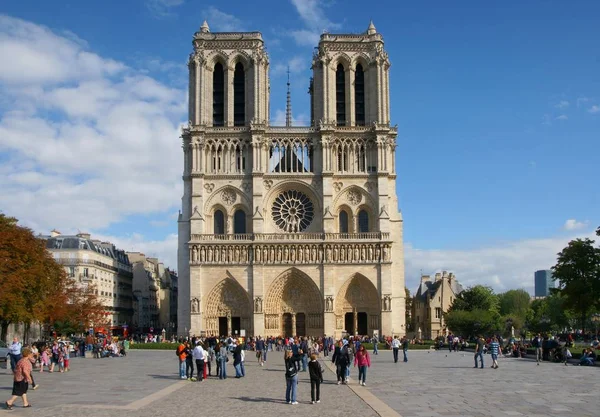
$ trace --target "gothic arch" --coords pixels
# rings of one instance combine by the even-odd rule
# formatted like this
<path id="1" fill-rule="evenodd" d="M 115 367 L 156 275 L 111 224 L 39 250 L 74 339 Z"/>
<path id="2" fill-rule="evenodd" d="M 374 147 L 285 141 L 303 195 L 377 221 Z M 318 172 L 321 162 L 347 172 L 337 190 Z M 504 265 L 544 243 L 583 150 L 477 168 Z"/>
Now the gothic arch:
<path id="1" fill-rule="evenodd" d="M 223 210 L 228 216 L 232 216 L 236 209 L 243 209 L 246 213 L 250 213 L 251 202 L 247 195 L 236 188 L 229 185 L 225 185 L 211 193 L 205 204 L 206 212 L 213 213 L 217 206 Z M 235 200 L 231 201 L 231 199 L 231 195 L 235 195 Z M 227 193 L 224 198 L 223 193 Z M 232 202 L 228 205 L 228 200 Z"/>
<path id="2" fill-rule="evenodd" d="M 311 223 L 304 232 L 312 232 L 320 230 L 321 227 L 319 214 L 323 212 L 322 201 L 319 195 L 312 186 L 302 181 L 287 180 L 279 183 L 271 188 L 264 198 L 264 211 L 269 220 L 269 227 L 271 231 L 276 232 L 280 231 L 271 214 L 271 209 L 276 198 L 283 192 L 289 190 L 296 190 L 306 195 L 310 199 L 313 204 L 314 210 L 314 217 Z"/>
<path id="3" fill-rule="evenodd" d="M 343 206 L 350 206 L 352 215 L 356 216 L 360 209 L 366 209 L 371 217 L 373 217 L 377 206 L 371 194 L 362 188 L 355 185 L 351 185 L 341 190 L 333 200 L 333 206 L 336 212 Z M 351 193 L 356 193 L 360 196 L 360 200 L 356 204 L 352 204 L 350 196 Z"/>
<path id="4" fill-rule="evenodd" d="M 336 330 L 349 329 L 345 325 L 345 320 L 350 313 L 350 318 L 354 317 L 354 333 L 364 335 L 364 329 L 369 336 L 376 330 L 380 330 L 380 316 L 381 310 L 378 290 L 372 282 L 362 274 L 356 273 L 345 282 L 340 289 L 335 300 Z M 365 316 L 366 324 L 361 331 L 357 331 L 357 319 L 361 314 Z"/>
<path id="5" fill-rule="evenodd" d="M 367 54 L 363 53 L 358 53 L 360 54 L 355 55 L 352 60 L 351 66 L 355 69 L 358 64 L 361 64 L 363 68 L 363 71 L 366 73 L 369 67 L 369 63 L 371 60 L 369 56 Z"/>
<path id="6" fill-rule="evenodd" d="M 242 64 L 246 73 L 250 68 L 251 57 L 245 51 L 239 50 L 235 50 L 229 57 L 228 66 L 234 68 L 238 62 Z"/>
<path id="7" fill-rule="evenodd" d="M 333 65 L 334 70 L 337 69 L 338 64 L 341 64 L 344 68 L 345 71 L 348 71 L 351 67 L 352 59 L 345 53 L 341 52 L 336 55 L 334 60 Z"/>
<path id="8" fill-rule="evenodd" d="M 241 324 L 241 328 L 245 329 L 251 333 L 252 317 L 252 304 L 249 296 L 247 292 L 235 279 L 229 277 L 220 281 L 215 285 L 206 298 L 205 306 L 204 310 L 206 323 L 206 330 L 207 334 L 219 334 L 219 317 L 240 317 Z"/>
<path id="9" fill-rule="evenodd" d="M 215 51 L 209 54 L 206 58 L 206 62 L 211 71 L 213 70 L 215 64 L 217 63 L 221 63 L 225 69 L 227 68 L 229 59 L 227 53 L 221 50 L 215 50 Z"/>

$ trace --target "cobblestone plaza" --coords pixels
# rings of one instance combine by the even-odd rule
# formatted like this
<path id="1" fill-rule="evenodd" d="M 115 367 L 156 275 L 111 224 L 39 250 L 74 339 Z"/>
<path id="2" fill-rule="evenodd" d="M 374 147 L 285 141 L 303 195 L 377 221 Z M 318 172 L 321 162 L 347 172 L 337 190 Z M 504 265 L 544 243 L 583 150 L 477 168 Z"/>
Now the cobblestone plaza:
<path id="1" fill-rule="evenodd" d="M 206 412 L 234 415 L 254 415 L 273 416 L 291 412 L 308 416 L 339 415 L 392 416 L 598 416 L 600 404 L 597 388 L 600 378 L 599 369 L 543 363 L 540 367 L 530 360 L 501 359 L 499 369 L 473 369 L 472 353 L 409 351 L 409 362 L 394 364 L 389 350 L 372 357 L 372 366 L 368 371 L 366 388 L 356 384 L 356 369 L 352 370 L 350 385 L 337 386 L 329 361 L 325 358 L 325 370 L 320 404 L 310 405 L 310 386 L 307 373 L 300 373 L 298 405 L 287 405 L 284 400 L 285 388 L 282 352 L 270 352 L 266 366 L 260 368 L 253 360 L 253 355 L 247 354 L 246 377 L 241 379 L 229 378 L 223 381 L 213 378 L 201 383 L 177 380 L 177 359 L 171 351 L 132 351 L 127 358 L 87 359 L 72 359 L 72 372 L 64 374 L 35 373 L 34 378 L 41 388 L 28 394 L 33 408 L 23 410 L 18 402 L 11 414 L 55 416 L 77 413 L 88 417 L 182 415 L 192 413 L 202 416 Z M 8 399 L 13 381 L 9 371 L 0 368 L 2 402 Z M 228 372 L 234 374 L 230 361 Z"/>

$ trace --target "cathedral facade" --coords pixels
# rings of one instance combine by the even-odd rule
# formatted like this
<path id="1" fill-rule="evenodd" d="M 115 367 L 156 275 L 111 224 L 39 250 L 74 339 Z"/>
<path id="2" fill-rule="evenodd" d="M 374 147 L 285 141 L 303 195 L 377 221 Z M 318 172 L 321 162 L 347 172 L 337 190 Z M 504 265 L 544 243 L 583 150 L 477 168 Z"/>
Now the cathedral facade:
<path id="1" fill-rule="evenodd" d="M 323 34 L 313 56 L 310 85 L 312 121 L 310 127 L 292 127 L 289 106 L 286 126 L 269 125 L 269 61 L 260 32 L 212 33 L 206 21 L 193 38 L 193 51 L 189 60 L 189 125 L 183 129 L 184 191 L 178 225 L 179 240 L 178 255 L 179 285 L 178 329 L 181 335 L 258 335 L 341 336 L 345 334 L 372 335 L 401 335 L 406 333 L 402 217 L 397 205 L 395 157 L 397 128 L 390 125 L 389 98 L 389 61 L 382 38 L 372 23 L 364 34 Z"/>

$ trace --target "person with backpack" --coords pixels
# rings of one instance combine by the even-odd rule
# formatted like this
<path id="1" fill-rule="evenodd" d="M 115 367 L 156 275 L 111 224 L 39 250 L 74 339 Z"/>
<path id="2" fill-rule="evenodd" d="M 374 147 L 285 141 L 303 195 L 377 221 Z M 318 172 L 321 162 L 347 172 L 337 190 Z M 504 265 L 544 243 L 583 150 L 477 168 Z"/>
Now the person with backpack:
<path id="1" fill-rule="evenodd" d="M 319 363 L 317 360 L 317 355 L 313 353 L 311 356 L 311 360 L 308 365 L 311 387 L 311 404 L 320 403 L 320 385 L 323 381 L 323 372 Z"/>
<path id="2" fill-rule="evenodd" d="M 285 368 L 286 390 L 286 403 L 294 405 L 298 404 L 297 399 L 298 371 L 299 369 L 298 362 L 298 355 L 293 354 L 292 350 L 285 350 L 284 358 Z"/>

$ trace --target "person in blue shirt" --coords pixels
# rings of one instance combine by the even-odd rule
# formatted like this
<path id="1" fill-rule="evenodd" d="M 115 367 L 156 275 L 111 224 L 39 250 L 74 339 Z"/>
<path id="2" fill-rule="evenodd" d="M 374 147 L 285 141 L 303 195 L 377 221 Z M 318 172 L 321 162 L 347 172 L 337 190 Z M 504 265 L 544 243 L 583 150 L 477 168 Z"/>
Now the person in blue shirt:
<path id="1" fill-rule="evenodd" d="M 497 361 L 500 350 L 500 345 L 497 338 L 495 336 L 489 346 L 491 355 L 491 356 L 493 363 L 491 367 L 491 368 L 496 369 L 498 368 L 498 363 Z"/>
<path id="2" fill-rule="evenodd" d="M 17 336 L 13 338 L 13 342 L 9 347 L 9 352 L 11 367 L 12 372 L 14 373 L 15 367 L 18 362 L 22 357 L 22 345 L 19 341 Z"/>

